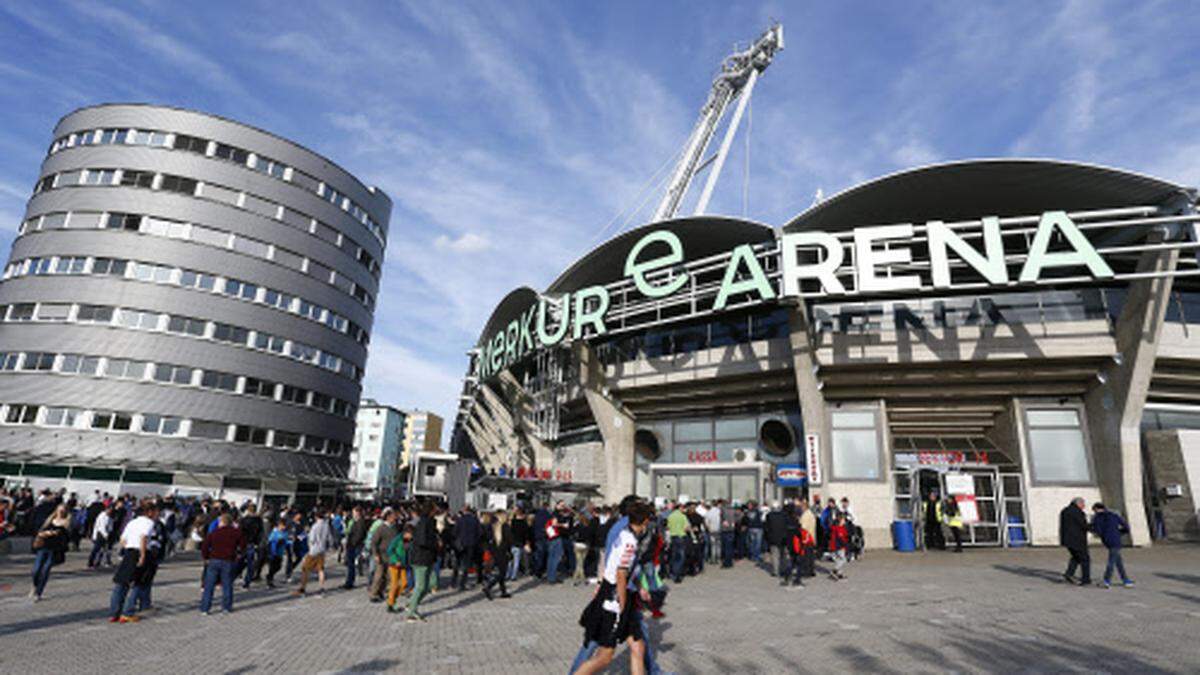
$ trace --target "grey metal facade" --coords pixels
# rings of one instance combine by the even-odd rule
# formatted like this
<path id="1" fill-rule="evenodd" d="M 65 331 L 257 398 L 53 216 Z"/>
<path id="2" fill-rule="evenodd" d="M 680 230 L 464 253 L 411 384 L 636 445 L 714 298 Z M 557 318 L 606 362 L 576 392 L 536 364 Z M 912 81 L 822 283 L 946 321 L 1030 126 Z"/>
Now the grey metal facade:
<path id="1" fill-rule="evenodd" d="M 315 483 L 338 482 L 346 477 L 391 209 L 390 199 L 320 155 L 265 131 L 201 112 L 142 105 L 102 105 L 74 111 L 58 122 L 0 286 L 0 462 L 197 473 Z"/>

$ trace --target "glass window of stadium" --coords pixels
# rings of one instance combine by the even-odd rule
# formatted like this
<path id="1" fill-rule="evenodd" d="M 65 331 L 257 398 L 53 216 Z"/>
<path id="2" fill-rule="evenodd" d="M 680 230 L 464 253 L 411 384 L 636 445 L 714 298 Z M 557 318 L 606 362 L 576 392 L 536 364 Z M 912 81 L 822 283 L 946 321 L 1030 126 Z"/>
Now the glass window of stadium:
<path id="1" fill-rule="evenodd" d="M 830 416 L 832 432 L 832 477 L 839 480 L 878 480 L 882 477 L 881 466 L 881 444 L 878 408 L 872 407 L 848 408 L 832 410 Z"/>
<path id="2" fill-rule="evenodd" d="M 1075 407 L 1041 406 L 1034 404 L 1025 409 L 1026 429 L 1033 482 L 1045 484 L 1092 484 L 1092 475 L 1081 410 Z"/>
<path id="3" fill-rule="evenodd" d="M 774 410 L 641 422 L 635 434 L 636 488 L 639 494 L 670 499 L 686 496 L 690 499 L 747 501 L 769 499 L 780 495 L 773 484 L 776 464 L 802 464 L 796 439 L 801 437 L 802 427 L 799 410 Z"/>

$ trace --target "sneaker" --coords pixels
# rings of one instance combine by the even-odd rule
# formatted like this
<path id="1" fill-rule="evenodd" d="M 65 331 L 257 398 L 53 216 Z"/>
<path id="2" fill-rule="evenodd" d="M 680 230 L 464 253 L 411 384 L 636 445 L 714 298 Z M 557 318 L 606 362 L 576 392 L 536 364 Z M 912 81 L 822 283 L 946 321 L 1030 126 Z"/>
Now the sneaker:
<path id="1" fill-rule="evenodd" d="M 1134 580 L 1130 580 L 1126 579 L 1128 580 L 1124 580 L 1122 585 L 1125 587 L 1133 587 L 1134 585 Z"/>
<path id="2" fill-rule="evenodd" d="M 511 594 L 504 592 L 499 597 L 503 599 L 512 598 Z"/>
<path id="3" fill-rule="evenodd" d="M 201 611 L 201 614 L 204 616 L 210 616 L 212 612 L 208 611 Z"/>
<path id="4" fill-rule="evenodd" d="M 425 618 L 421 615 L 416 615 L 410 614 L 405 617 L 405 622 L 409 623 L 426 622 Z"/>
<path id="5" fill-rule="evenodd" d="M 119 623 L 136 623 L 140 621 L 140 617 L 136 615 L 123 615 L 119 617 Z"/>
<path id="6" fill-rule="evenodd" d="M 1065 582 L 1069 584 L 1076 584 L 1075 578 L 1070 575 L 1064 573 L 1061 575 Z"/>
<path id="7" fill-rule="evenodd" d="M 117 616 L 111 616 L 113 617 L 109 617 L 108 622 L 111 623 L 118 623 L 119 621 L 119 617 Z"/>
<path id="8" fill-rule="evenodd" d="M 658 609 L 653 609 L 650 616 L 654 619 L 661 619 L 666 617 L 665 613 Z"/>
<path id="9" fill-rule="evenodd" d="M 1101 588 L 1107 589 L 1111 589 L 1111 583 L 1107 581 L 1103 581 L 1098 584 Z"/>

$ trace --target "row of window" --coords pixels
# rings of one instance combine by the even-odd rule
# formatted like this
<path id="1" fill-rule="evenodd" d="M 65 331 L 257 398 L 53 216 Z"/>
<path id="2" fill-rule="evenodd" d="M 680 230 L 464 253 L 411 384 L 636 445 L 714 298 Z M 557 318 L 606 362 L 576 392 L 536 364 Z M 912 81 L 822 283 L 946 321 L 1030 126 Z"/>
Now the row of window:
<path id="1" fill-rule="evenodd" d="M 49 154 L 53 154 L 63 149 L 80 146 L 121 144 L 146 146 L 186 151 L 231 162 L 301 187 L 315 194 L 346 212 L 356 221 L 367 228 L 383 246 L 386 242 L 386 236 L 383 230 L 370 216 L 366 210 L 322 181 L 283 163 L 248 150 L 211 140 L 189 135 L 154 130 L 109 128 L 83 131 L 61 136 L 50 145 Z"/>
<path id="2" fill-rule="evenodd" d="M 0 371 L 35 371 L 162 383 L 196 387 L 256 397 L 315 409 L 338 416 L 353 419 L 356 413 L 355 405 L 347 401 L 316 391 L 292 385 L 251 377 L 182 365 L 79 354 L 40 352 L 0 352 Z"/>
<path id="3" fill-rule="evenodd" d="M 77 256 L 51 256 L 15 260 L 5 267 L 2 279 L 34 275 L 88 275 L 109 276 L 146 282 L 170 284 L 266 305 L 320 323 L 365 345 L 369 343 L 369 334 L 354 322 L 326 308 L 294 295 L 248 282 L 186 269 L 146 262 L 116 258 Z"/>
<path id="4" fill-rule="evenodd" d="M 11 305 L 0 305 L 0 319 L 4 322 L 58 322 L 111 325 L 133 329 L 168 333 L 232 344 L 288 357 L 338 373 L 359 382 L 363 371 L 347 359 L 302 343 L 256 330 L 215 321 L 138 309 L 99 305 L 42 302 L 44 303 L 15 303 Z"/>
<path id="5" fill-rule="evenodd" d="M 26 425 L 146 434 L 240 443 L 276 448 L 290 449 L 342 457 L 349 449 L 349 444 L 319 436 L 222 422 L 126 411 L 97 410 L 18 403 L 0 405 L 0 420 L 9 425 Z"/>
<path id="6" fill-rule="evenodd" d="M 142 214 L 115 212 L 72 211 L 68 212 L 52 212 L 29 218 L 19 226 L 18 234 L 59 229 L 96 229 L 133 232 L 210 246 L 269 261 L 298 272 L 312 276 L 357 300 L 370 310 L 375 299 L 365 290 L 334 270 L 311 259 L 278 246 L 220 229 Z"/>
<path id="7" fill-rule="evenodd" d="M 380 265 L 365 249 L 336 229 L 308 215 L 269 200 L 235 189 L 176 175 L 118 168 L 84 168 L 49 174 L 40 179 L 34 190 L 35 195 L 48 190 L 77 186 L 111 187 L 116 186 L 144 188 L 159 191 L 172 192 L 213 201 L 244 210 L 275 220 L 313 236 L 338 249 L 355 260 L 377 279 L 380 275 Z"/>

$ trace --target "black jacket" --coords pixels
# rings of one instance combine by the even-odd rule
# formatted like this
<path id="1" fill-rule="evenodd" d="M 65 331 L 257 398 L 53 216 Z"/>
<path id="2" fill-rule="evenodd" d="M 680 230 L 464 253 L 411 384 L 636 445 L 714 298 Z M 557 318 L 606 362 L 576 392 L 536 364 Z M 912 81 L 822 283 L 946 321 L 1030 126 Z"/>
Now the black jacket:
<path id="1" fill-rule="evenodd" d="M 242 518 L 239 524 L 245 538 L 247 546 L 258 546 L 261 542 L 263 531 L 263 522 L 260 516 L 254 515 L 250 515 Z"/>
<path id="2" fill-rule="evenodd" d="M 782 510 L 772 510 L 767 515 L 765 520 L 764 535 L 767 542 L 772 546 L 780 546 L 785 544 L 788 534 L 786 516 Z"/>
<path id="3" fill-rule="evenodd" d="M 364 543 L 372 521 L 365 516 L 356 520 L 351 527 L 347 536 L 347 548 L 360 548 Z"/>
<path id="4" fill-rule="evenodd" d="M 431 566 L 437 558 L 438 536 L 436 525 L 432 517 L 425 516 L 419 519 L 414 530 L 411 550 L 409 552 L 409 563 L 415 566 Z"/>
<path id="5" fill-rule="evenodd" d="M 477 547 L 481 544 L 482 530 L 481 525 L 477 517 L 472 512 L 466 512 L 459 517 L 455 525 L 456 545 L 460 550 Z"/>
<path id="6" fill-rule="evenodd" d="M 1086 514 L 1073 503 L 1063 509 L 1060 513 L 1060 545 L 1070 549 L 1085 549 L 1087 545 L 1088 523 Z"/>
<path id="7" fill-rule="evenodd" d="M 513 545 L 513 539 L 511 527 L 507 523 L 501 526 L 501 537 L 499 542 L 495 541 L 494 531 L 490 528 L 486 528 L 483 537 L 483 549 L 491 554 L 494 564 L 498 567 L 503 567 L 508 565 L 511 554 L 511 549 Z"/>

